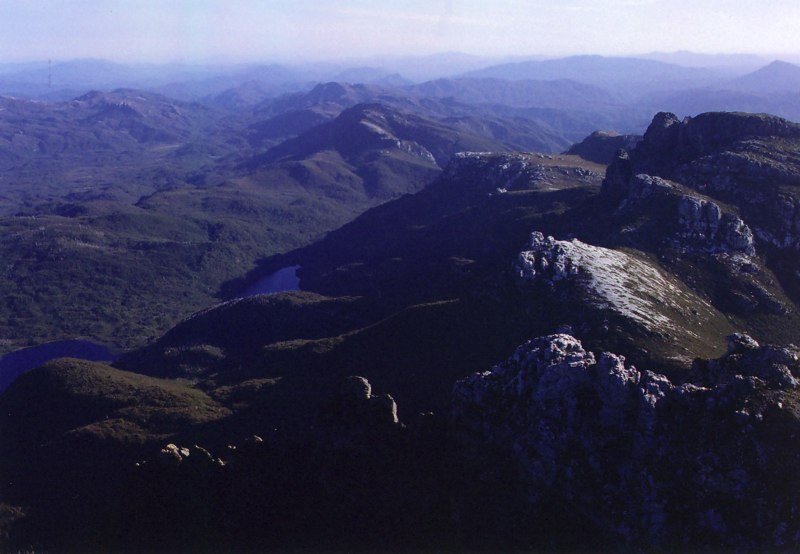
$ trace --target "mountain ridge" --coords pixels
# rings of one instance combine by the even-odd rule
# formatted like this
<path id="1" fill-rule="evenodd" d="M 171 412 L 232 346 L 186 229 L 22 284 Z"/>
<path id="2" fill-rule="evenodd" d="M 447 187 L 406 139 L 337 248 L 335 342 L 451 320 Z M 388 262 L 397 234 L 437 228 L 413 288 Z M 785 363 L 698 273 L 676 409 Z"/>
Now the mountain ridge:
<path id="1" fill-rule="evenodd" d="M 768 114 L 706 113 L 681 119 L 669 112 L 656 113 L 642 136 L 594 133 L 565 154 L 509 151 L 517 140 L 558 139 L 547 127 L 510 118 L 534 107 L 466 113 L 458 100 L 414 98 L 390 90 L 383 102 L 349 104 L 380 89 L 328 83 L 304 94 L 272 99 L 232 113 L 129 90 L 88 93 L 58 107 L 69 129 L 103 131 L 137 146 L 130 165 L 179 157 L 186 165 L 151 182 L 145 165 L 127 200 L 78 196 L 97 192 L 91 186 L 34 203 L 20 196 L 20 213 L 0 218 L 0 244 L 15 270 L 0 277 L 4 328 L 36 337 L 24 326 L 68 304 L 70 325 L 107 325 L 130 335 L 133 348 L 112 365 L 64 358 L 21 375 L 0 397 L 0 472 L 0 532 L 13 548 L 54 550 L 250 547 L 414 548 L 422 543 L 448 549 L 614 546 L 635 548 L 759 548 L 797 546 L 794 487 L 800 452 L 791 446 L 800 418 L 800 265 L 800 125 Z M 301 290 L 239 299 L 249 282 L 287 267 L 298 275 Z M 0 98 L 0 121 L 46 127 L 47 107 Z M 43 302 L 57 271 L 75 283 L 65 304 Z M 191 141 L 207 131 L 215 139 L 198 152 Z M 99 312 L 92 294 L 114 300 Z M 6 152 L 25 152 L 11 136 Z M 429 106 L 422 114 L 404 111 L 403 106 Z M 142 327 L 155 335 L 143 345 Z M 229 299 L 209 308 L 215 295 Z"/>

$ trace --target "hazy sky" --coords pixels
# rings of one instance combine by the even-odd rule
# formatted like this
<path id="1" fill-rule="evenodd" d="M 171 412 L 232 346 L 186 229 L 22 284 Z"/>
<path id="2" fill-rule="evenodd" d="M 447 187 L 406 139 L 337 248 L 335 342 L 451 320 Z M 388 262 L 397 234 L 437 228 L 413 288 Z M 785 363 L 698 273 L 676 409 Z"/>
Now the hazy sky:
<path id="1" fill-rule="evenodd" d="M 800 53 L 800 0 L 405 0 L 0 0 L 0 62 L 91 57 L 125 61 L 234 61 L 320 59 L 396 54 L 400 55 L 455 51 L 492 55 L 559 55 L 583 53 L 625 54 L 684 49 L 705 52 Z"/>

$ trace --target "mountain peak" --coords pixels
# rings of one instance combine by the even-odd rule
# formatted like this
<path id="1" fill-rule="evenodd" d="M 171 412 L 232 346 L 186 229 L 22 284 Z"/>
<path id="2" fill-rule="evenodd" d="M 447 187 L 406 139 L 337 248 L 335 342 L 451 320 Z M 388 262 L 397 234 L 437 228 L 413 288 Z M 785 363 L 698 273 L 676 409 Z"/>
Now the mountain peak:
<path id="1" fill-rule="evenodd" d="M 734 85 L 738 88 L 749 92 L 766 93 L 795 92 L 800 92 L 800 66 L 780 60 L 775 60 L 769 64 L 753 72 L 743 76 L 733 81 Z"/>
<path id="2" fill-rule="evenodd" d="M 787 70 L 794 71 L 800 71 L 800 66 L 792 63 L 780 60 L 775 60 L 760 70 L 758 71 L 773 70 L 779 70 L 783 71 Z"/>

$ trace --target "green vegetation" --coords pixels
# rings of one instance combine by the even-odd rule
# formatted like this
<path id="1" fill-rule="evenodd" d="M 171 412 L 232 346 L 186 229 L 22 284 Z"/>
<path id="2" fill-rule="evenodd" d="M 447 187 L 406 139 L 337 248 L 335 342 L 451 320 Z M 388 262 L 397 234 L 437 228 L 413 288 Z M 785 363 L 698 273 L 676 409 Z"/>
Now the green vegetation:
<path id="1" fill-rule="evenodd" d="M 14 529 L 30 545 L 58 541 L 61 536 L 70 536 L 76 528 L 85 527 L 87 513 L 107 514 L 143 453 L 156 451 L 173 438 L 196 439 L 203 428 L 228 416 L 230 412 L 204 393 L 180 381 L 155 379 L 80 360 L 63 359 L 52 362 L 20 377 L 0 399 L 0 427 L 3 437 L 0 447 L 0 472 L 4 476 L 0 493 L 8 505 L 0 507 L 0 537 L 8 520 L 19 519 L 21 524 Z M 35 528 L 37 521 L 59 521 L 58 528 L 44 535 Z M 11 506 L 24 505 L 35 515 L 33 522 Z M 35 527 L 26 535 L 31 524 Z"/>
<path id="2" fill-rule="evenodd" d="M 192 194 L 187 192 L 160 199 L 162 212 L 135 207 L 118 206 L 104 213 L 85 213 L 72 218 L 50 214 L 31 217 L 8 217 L 0 219 L 0 251 L 5 267 L 0 279 L 0 333 L 4 338 L 3 350 L 64 338 L 85 336 L 127 348 L 166 331 L 183 317 L 216 301 L 221 284 L 251 269 L 255 259 L 296 246 L 314 238 L 322 229 L 333 227 L 352 215 L 348 208 L 341 213 L 326 210 L 325 202 L 300 202 L 282 207 L 246 194 L 222 207 L 210 206 L 192 213 L 193 207 L 180 201 Z M 248 206 L 250 213 L 244 217 L 234 214 L 236 206 Z M 173 202 L 179 207 L 168 213 Z M 226 203 L 219 196 L 215 202 Z"/>
<path id="3" fill-rule="evenodd" d="M 190 314 L 215 303 L 225 294 L 241 292 L 224 285 L 254 269 L 258 260 L 308 244 L 378 203 L 419 190 L 441 171 L 427 149 L 432 150 L 442 165 L 460 148 L 504 148 L 490 138 L 466 134 L 441 123 L 378 106 L 353 109 L 330 123 L 320 125 L 264 154 L 257 140 L 248 143 L 248 122 L 199 105 L 174 102 L 160 96 L 132 91 L 88 94 L 73 102 L 53 105 L 6 99 L 0 125 L 0 169 L 4 169 L 0 223 L 0 337 L 0 352 L 60 339 L 83 337 L 124 349 L 139 346 L 159 335 Z"/>
<path id="4" fill-rule="evenodd" d="M 137 443 L 160 440 L 190 425 L 195 425 L 225 417 L 229 412 L 202 392 L 181 381 L 157 379 L 112 368 L 103 364 L 65 358 L 47 364 L 19 378 L 12 386 L 11 393 L 3 396 L 3 428 L 9 430 L 24 427 L 26 431 L 26 441 L 16 440 L 14 435 L 4 434 L 4 448 L 23 451 L 49 442 L 65 433 L 76 434 L 95 440 L 113 439 L 125 443 Z M 12 464 L 16 458 L 10 455 L 6 460 Z"/>

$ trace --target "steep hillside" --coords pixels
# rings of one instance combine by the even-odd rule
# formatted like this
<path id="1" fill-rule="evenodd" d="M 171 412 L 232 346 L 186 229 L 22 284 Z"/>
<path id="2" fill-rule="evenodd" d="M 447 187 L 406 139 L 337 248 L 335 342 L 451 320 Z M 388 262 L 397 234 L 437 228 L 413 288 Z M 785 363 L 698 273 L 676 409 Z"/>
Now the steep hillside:
<path id="1" fill-rule="evenodd" d="M 0 276 L 0 288 L 4 299 L 0 304 L 0 328 L 3 334 L 2 350 L 36 345 L 50 340 L 83 337 L 129 348 L 163 332 L 189 314 L 214 302 L 221 284 L 249 270 L 256 258 L 303 244 L 326 228 L 333 228 L 357 214 L 357 209 L 308 197 L 298 201 L 298 195 L 281 195 L 270 190 L 252 192 L 231 185 L 213 194 L 189 189 L 160 193 L 149 197 L 138 206 L 81 204 L 76 202 L 59 205 L 50 213 L 1 218 L 0 251 L 9 268 Z"/>
<path id="2" fill-rule="evenodd" d="M 368 151 L 377 151 L 391 149 L 419 158 L 423 162 L 443 166 L 457 152 L 468 150 L 491 150 L 499 145 L 476 135 L 466 135 L 435 121 L 412 114 L 398 111 L 379 104 L 360 104 L 342 112 L 334 121 L 320 126 L 269 150 L 259 161 L 269 162 L 287 158 L 305 157 L 324 150 L 336 150 L 346 159 L 354 158 Z"/>

